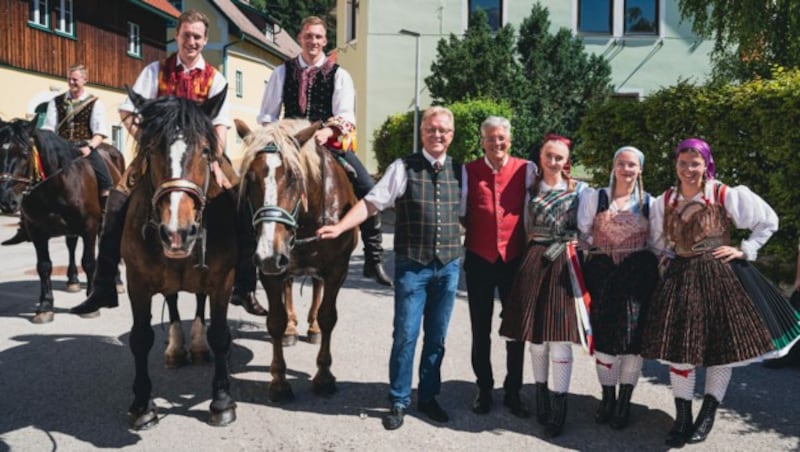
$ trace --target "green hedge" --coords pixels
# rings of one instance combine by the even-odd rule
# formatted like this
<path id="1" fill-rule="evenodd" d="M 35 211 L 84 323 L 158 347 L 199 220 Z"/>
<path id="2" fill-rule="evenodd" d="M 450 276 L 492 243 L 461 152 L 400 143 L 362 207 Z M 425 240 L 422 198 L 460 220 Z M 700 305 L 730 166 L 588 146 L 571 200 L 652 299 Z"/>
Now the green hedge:
<path id="1" fill-rule="evenodd" d="M 685 82 L 660 90 L 640 102 L 612 99 L 591 110 L 584 120 L 579 132 L 579 146 L 575 151 L 597 185 L 607 185 L 613 152 L 620 146 L 628 144 L 638 147 L 647 155 L 644 173 L 645 190 L 657 195 L 676 181 L 672 149 L 683 139 L 694 136 L 702 138 L 710 144 L 716 162 L 718 178 L 729 185 L 746 185 L 765 199 L 777 212 L 781 220 L 780 229 L 761 252 L 771 263 L 790 270 L 791 276 L 775 273 L 770 276 L 786 279 L 793 278 L 800 220 L 800 190 L 794 188 L 800 178 L 800 157 L 797 150 L 800 139 L 800 129 L 794 125 L 800 123 L 800 71 L 778 68 L 773 79 L 752 81 L 742 85 L 718 87 L 699 87 Z"/>
<path id="2" fill-rule="evenodd" d="M 453 141 L 448 150 L 448 154 L 458 162 L 467 162 L 484 155 L 480 145 L 480 124 L 489 116 L 503 116 L 513 121 L 511 108 L 506 103 L 499 103 L 489 100 L 471 100 L 446 106 L 454 113 L 455 131 Z M 378 163 L 378 169 L 381 174 L 395 159 L 409 154 L 413 149 L 413 111 L 390 116 L 374 133 L 373 149 Z M 517 154 L 522 155 L 524 151 L 520 150 Z"/>

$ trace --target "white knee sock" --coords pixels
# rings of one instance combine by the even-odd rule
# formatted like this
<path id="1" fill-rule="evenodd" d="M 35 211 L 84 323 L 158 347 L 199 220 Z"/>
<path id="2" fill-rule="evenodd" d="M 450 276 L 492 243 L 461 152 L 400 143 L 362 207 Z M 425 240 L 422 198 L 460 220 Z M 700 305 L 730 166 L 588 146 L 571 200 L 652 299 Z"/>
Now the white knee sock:
<path id="1" fill-rule="evenodd" d="M 545 383 L 548 381 L 549 365 L 549 358 L 548 354 L 549 348 L 547 343 L 539 344 L 535 344 L 531 343 L 529 348 L 530 352 L 534 379 L 535 383 Z"/>
<path id="2" fill-rule="evenodd" d="M 551 386 L 552 390 L 557 393 L 564 393 L 568 392 L 570 382 L 573 358 L 571 343 L 567 342 L 554 342 L 550 344 L 550 353 L 552 372 L 553 372 Z"/>
<path id="3" fill-rule="evenodd" d="M 639 355 L 622 355 L 619 357 L 620 361 L 620 376 L 619 380 L 621 384 L 628 384 L 636 386 L 640 376 L 643 364 L 643 358 Z"/>
<path id="4" fill-rule="evenodd" d="M 670 364 L 670 379 L 672 386 L 674 397 L 686 400 L 692 400 L 693 398 L 696 376 L 695 367 L 690 364 Z"/>
<path id="5" fill-rule="evenodd" d="M 732 375 L 732 368 L 725 366 L 713 366 L 706 369 L 706 375 L 705 394 L 713 396 L 717 401 L 721 403 L 724 397 Z"/>
<path id="6" fill-rule="evenodd" d="M 617 372 L 619 368 L 618 364 L 619 360 L 617 356 L 609 355 L 601 352 L 595 351 L 595 365 L 599 383 L 603 386 L 616 386 L 618 381 Z"/>

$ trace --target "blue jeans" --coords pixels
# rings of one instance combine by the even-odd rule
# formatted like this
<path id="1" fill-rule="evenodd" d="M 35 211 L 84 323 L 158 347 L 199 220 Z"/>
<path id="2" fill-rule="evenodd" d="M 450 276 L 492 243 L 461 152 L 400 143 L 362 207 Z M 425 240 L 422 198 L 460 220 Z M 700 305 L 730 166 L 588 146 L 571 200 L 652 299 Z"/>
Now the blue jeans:
<path id="1" fill-rule="evenodd" d="M 427 402 L 440 393 L 441 381 L 440 368 L 445 350 L 445 338 L 454 303 L 458 283 L 460 259 L 456 259 L 443 266 L 437 259 L 426 265 L 403 257 L 396 257 L 395 266 L 395 305 L 393 343 L 389 365 L 390 383 L 389 398 L 392 405 L 406 407 L 410 406 L 414 355 L 421 322 L 424 330 L 423 344 L 419 372 L 418 401 Z"/>

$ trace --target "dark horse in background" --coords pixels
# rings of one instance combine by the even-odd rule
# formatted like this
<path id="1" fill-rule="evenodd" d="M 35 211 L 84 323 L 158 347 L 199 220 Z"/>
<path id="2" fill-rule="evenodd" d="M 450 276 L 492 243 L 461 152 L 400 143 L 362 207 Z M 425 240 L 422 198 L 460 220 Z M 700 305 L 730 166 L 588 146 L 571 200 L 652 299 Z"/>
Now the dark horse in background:
<path id="1" fill-rule="evenodd" d="M 355 228 L 330 241 L 316 241 L 315 231 L 324 224 L 338 222 L 357 201 L 344 169 L 332 159 L 329 151 L 317 146 L 312 136 L 319 126 L 304 120 L 283 120 L 253 131 L 237 120 L 237 131 L 245 140 L 245 153 L 240 172 L 240 209 L 248 205 L 255 211 L 253 221 L 257 243 L 254 259 L 269 301 L 268 330 L 272 337 L 273 351 L 269 396 L 272 401 L 292 400 L 293 393 L 286 377 L 286 365 L 283 353 L 283 339 L 288 321 L 283 299 L 288 280 L 294 276 L 309 275 L 323 285 L 322 299 L 318 312 L 318 320 L 321 331 L 321 344 L 317 359 L 318 370 L 312 381 L 313 392 L 324 395 L 335 393 L 335 378 L 331 372 L 331 335 L 337 320 L 336 299 L 347 275 L 350 256 L 356 245 L 357 233 Z"/>
<path id="2" fill-rule="evenodd" d="M 29 121 L 18 119 L 8 123 L 0 121 L 0 150 L 2 154 L 0 180 L 0 208 L 5 212 L 12 212 L 19 208 L 23 222 L 34 245 L 37 257 L 37 270 L 40 280 L 40 292 L 39 305 L 32 321 L 36 323 L 52 322 L 54 309 L 51 278 L 52 264 L 49 253 L 49 238 L 66 235 L 70 256 L 70 265 L 68 269 L 68 283 L 77 284 L 77 269 L 75 265 L 74 252 L 77 236 L 83 240 L 82 266 L 87 276 L 87 293 L 91 293 L 92 277 L 96 265 L 95 245 L 101 221 L 101 207 L 94 170 L 71 143 L 52 132 L 35 128 L 36 119 Z M 114 182 L 118 181 L 125 165 L 123 156 L 115 147 L 105 144 L 99 148 Z"/>
<path id="3" fill-rule="evenodd" d="M 133 320 L 129 343 L 135 360 L 134 400 L 129 409 L 129 419 L 132 429 L 143 429 L 158 423 L 156 407 L 151 398 L 152 385 L 148 370 L 148 353 L 154 342 L 151 314 L 152 296 L 157 293 L 170 295 L 182 290 L 209 296 L 211 322 L 207 335 L 214 357 L 215 370 L 212 385 L 212 396 L 209 424 L 226 425 L 235 420 L 235 404 L 229 392 L 229 373 L 227 361 L 231 340 L 227 319 L 227 311 L 237 257 L 235 197 L 223 191 L 216 183 L 210 170 L 217 147 L 217 137 L 209 118 L 216 115 L 224 99 L 224 92 L 200 105 L 186 99 L 170 97 L 146 100 L 134 92 L 129 94 L 140 116 L 138 157 L 146 169 L 130 195 L 122 238 L 121 254 L 126 266 Z"/>

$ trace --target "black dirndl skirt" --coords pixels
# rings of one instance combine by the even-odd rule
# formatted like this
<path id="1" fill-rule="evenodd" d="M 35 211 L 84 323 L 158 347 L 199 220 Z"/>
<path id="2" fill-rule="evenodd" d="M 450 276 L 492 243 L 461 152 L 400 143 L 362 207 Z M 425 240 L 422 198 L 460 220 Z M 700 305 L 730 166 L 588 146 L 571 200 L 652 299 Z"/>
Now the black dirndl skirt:
<path id="1" fill-rule="evenodd" d="M 537 343 L 550 342 L 567 342 L 580 343 L 574 298 L 571 286 L 566 251 L 551 261 L 544 256 L 547 245 L 533 243 L 528 247 L 514 280 L 507 304 L 504 308 L 500 331 L 502 336 L 515 340 Z"/>
<path id="2" fill-rule="evenodd" d="M 776 350 L 771 332 L 763 318 L 763 309 L 756 307 L 764 301 L 759 297 L 753 299 L 740 280 L 732 265 L 715 259 L 710 253 L 693 257 L 678 257 L 672 260 L 652 299 L 645 323 L 642 341 L 642 356 L 646 358 L 705 367 L 732 364 L 740 365 L 770 357 Z"/>
<path id="3" fill-rule="evenodd" d="M 636 354 L 641 353 L 641 340 L 642 330 L 652 296 L 659 279 L 658 268 L 658 261 L 654 254 L 648 250 L 643 250 L 632 253 L 624 258 L 619 264 L 615 264 L 610 256 L 605 254 L 595 254 L 590 256 L 583 265 L 583 275 L 592 300 L 590 314 L 595 350 L 611 355 Z"/>

